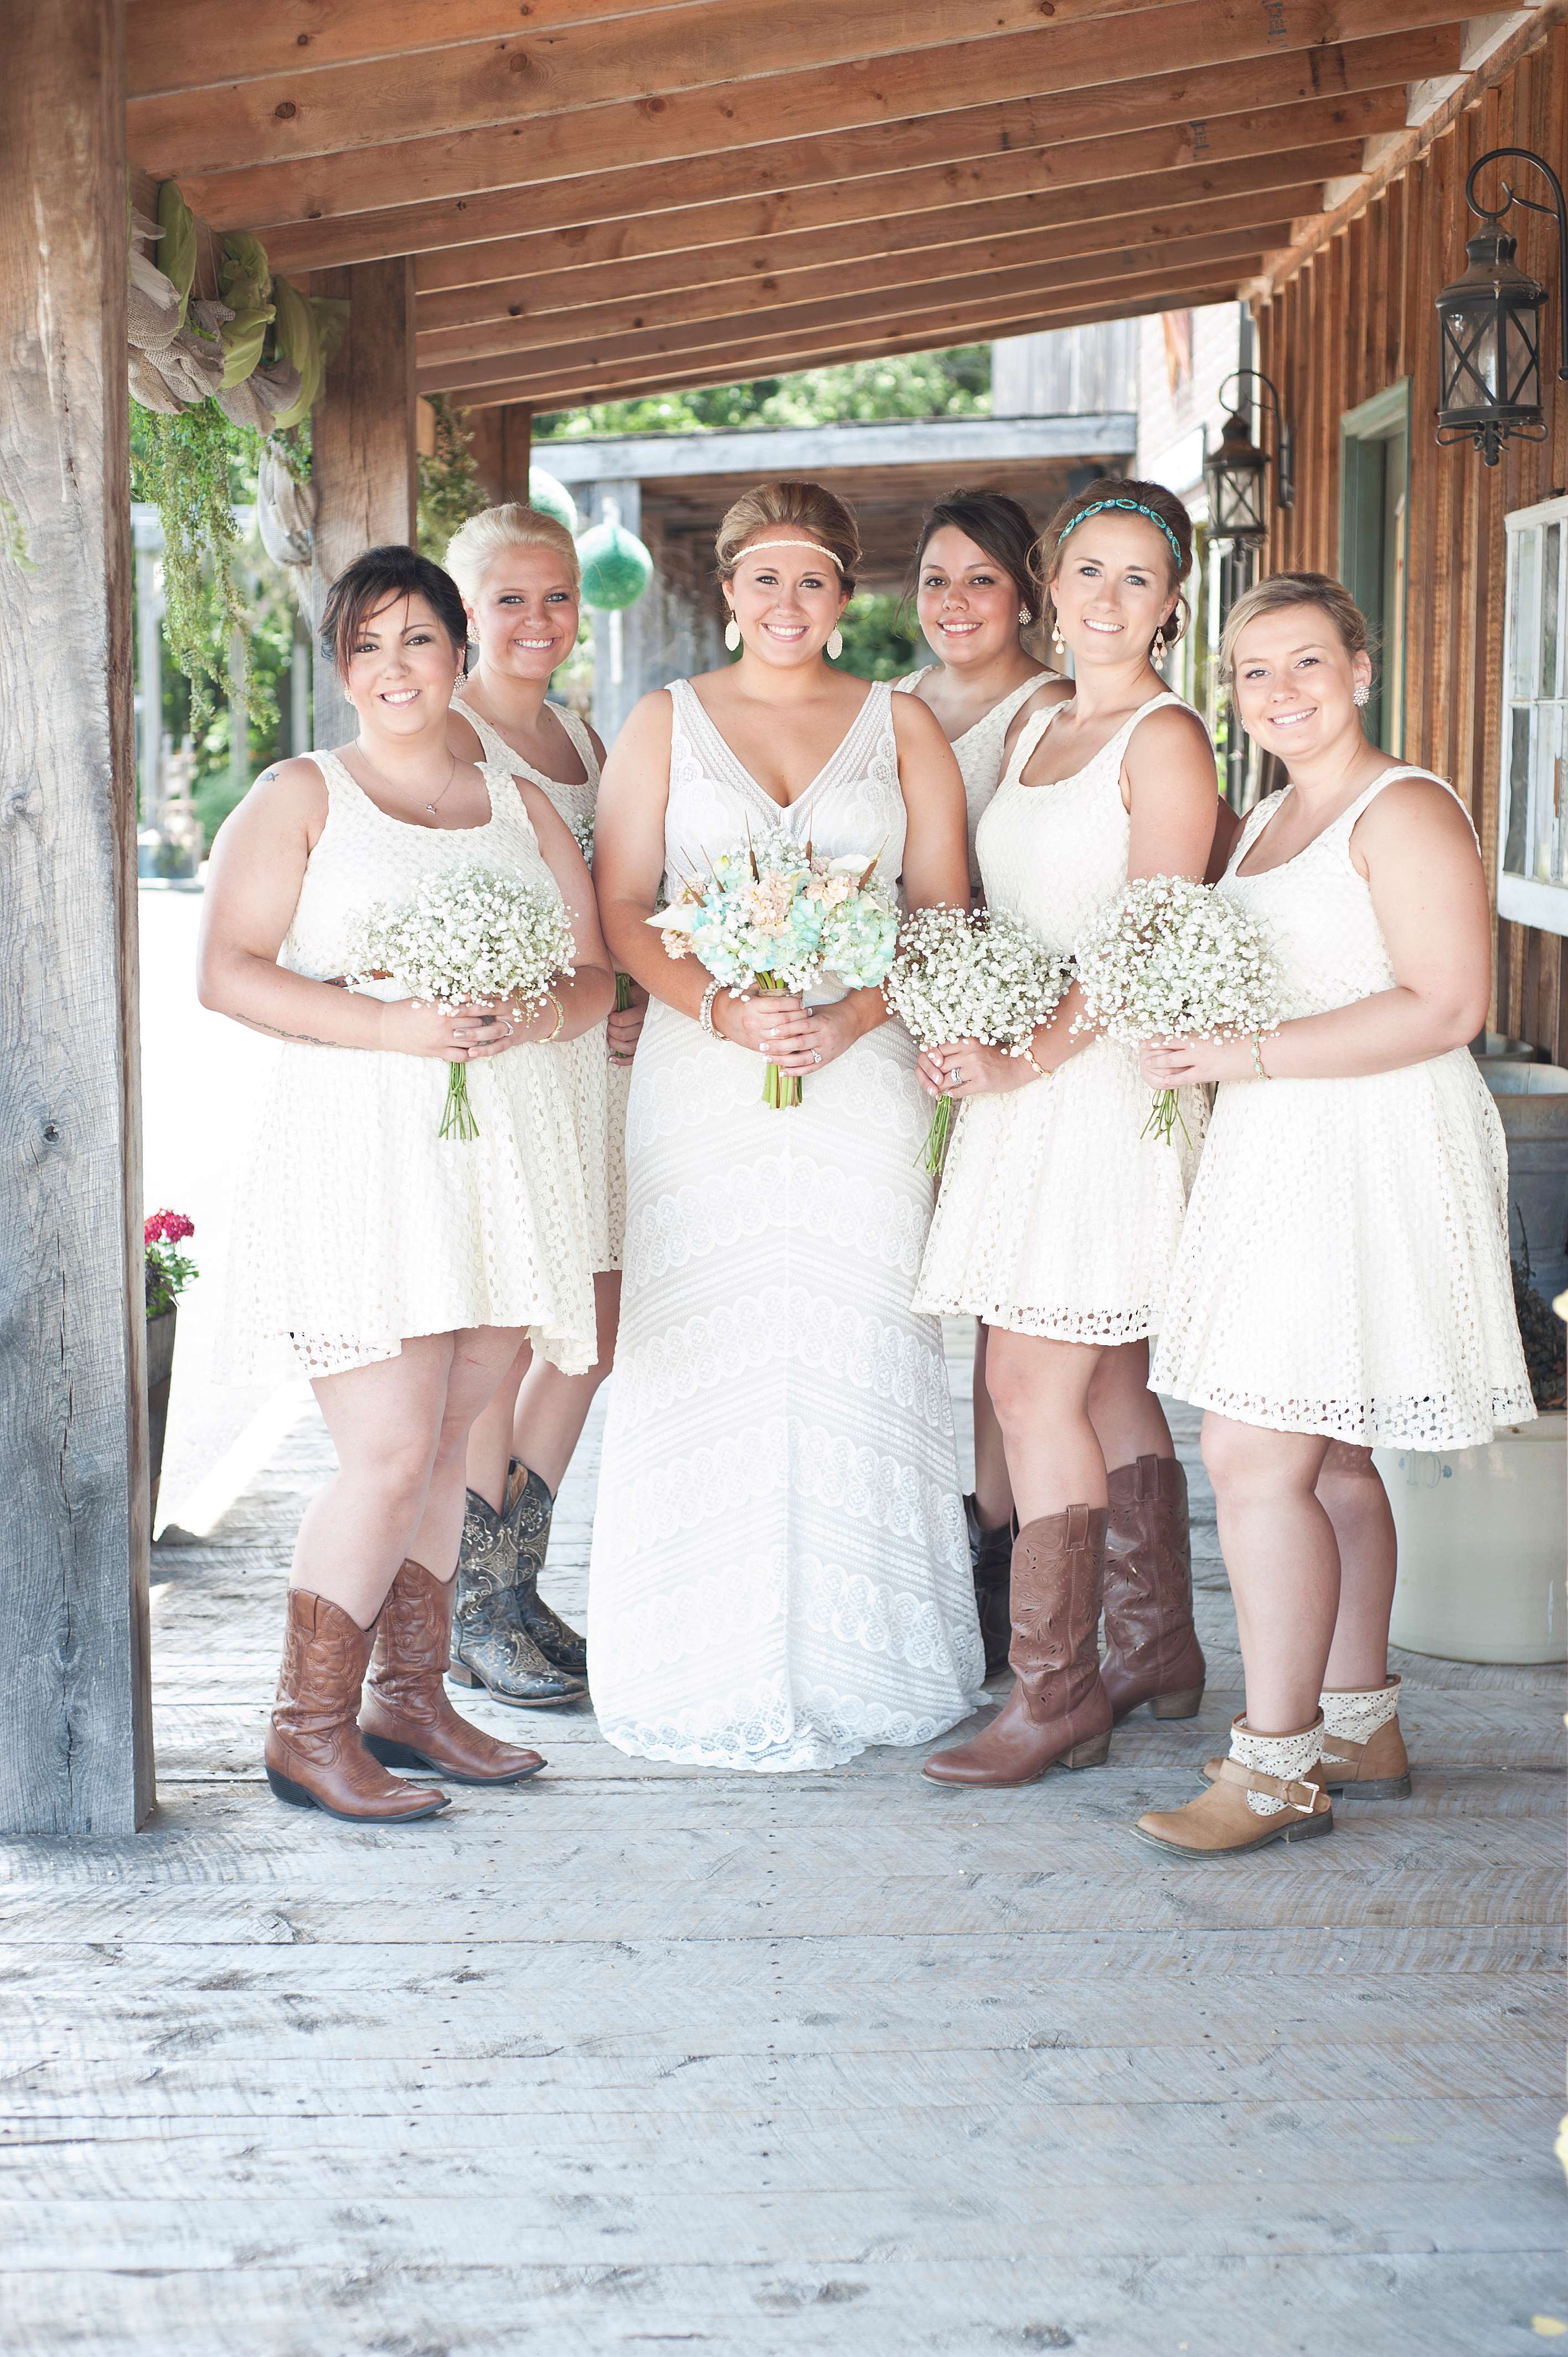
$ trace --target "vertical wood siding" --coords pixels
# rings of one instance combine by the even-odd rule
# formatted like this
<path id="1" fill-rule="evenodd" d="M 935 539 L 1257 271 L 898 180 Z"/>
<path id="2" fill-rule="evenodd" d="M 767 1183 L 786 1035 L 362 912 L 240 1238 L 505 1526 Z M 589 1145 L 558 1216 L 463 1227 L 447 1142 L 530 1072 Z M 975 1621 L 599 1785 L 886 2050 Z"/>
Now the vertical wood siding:
<path id="1" fill-rule="evenodd" d="M 1453 781 L 1475 817 L 1495 903 L 1507 513 L 1568 490 L 1568 388 L 1555 382 L 1560 285 L 1554 222 L 1515 207 L 1506 225 L 1519 239 L 1519 262 L 1550 289 L 1542 337 L 1542 375 L 1549 438 L 1538 446 L 1509 441 L 1498 468 L 1487 469 L 1469 445 L 1441 449 L 1434 441 L 1439 378 L 1436 295 L 1463 267 L 1466 238 L 1477 225 L 1464 202 L 1465 180 L 1473 159 L 1496 145 L 1524 145 L 1568 171 L 1568 27 L 1559 27 L 1258 311 L 1260 366 L 1274 382 L 1297 431 L 1297 505 L 1274 518 L 1268 569 L 1339 570 L 1340 417 L 1407 375 L 1412 381 L 1405 636 L 1405 757 Z M 1568 942 L 1555 934 L 1504 920 L 1497 923 L 1493 1027 L 1546 1049 L 1555 1061 L 1568 1062 Z"/>

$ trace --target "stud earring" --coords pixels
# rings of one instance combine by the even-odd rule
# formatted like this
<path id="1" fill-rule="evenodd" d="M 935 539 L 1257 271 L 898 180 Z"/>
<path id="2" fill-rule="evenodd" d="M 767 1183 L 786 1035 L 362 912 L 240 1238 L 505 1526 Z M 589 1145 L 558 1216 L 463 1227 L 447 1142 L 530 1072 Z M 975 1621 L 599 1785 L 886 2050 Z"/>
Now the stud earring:
<path id="1" fill-rule="evenodd" d="M 841 630 L 835 626 L 826 641 L 825 651 L 830 660 L 836 660 L 843 654 L 843 643 Z"/>
<path id="2" fill-rule="evenodd" d="M 724 633 L 724 641 L 726 648 L 733 652 L 740 647 L 742 640 L 742 634 L 737 621 L 732 614 L 725 626 Z"/>
<path id="3" fill-rule="evenodd" d="M 1353 692 L 1353 702 L 1357 707 L 1364 707 L 1369 700 L 1369 689 L 1365 683 L 1357 685 Z"/>

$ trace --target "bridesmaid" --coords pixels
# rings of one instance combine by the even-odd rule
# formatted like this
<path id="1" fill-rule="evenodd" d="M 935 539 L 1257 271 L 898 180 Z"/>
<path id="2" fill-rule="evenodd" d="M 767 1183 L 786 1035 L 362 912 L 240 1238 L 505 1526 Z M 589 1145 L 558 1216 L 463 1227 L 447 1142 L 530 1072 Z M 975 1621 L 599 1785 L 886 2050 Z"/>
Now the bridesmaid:
<path id="1" fill-rule="evenodd" d="M 1027 651 L 1022 637 L 1038 627 L 1043 595 L 1030 565 L 1037 532 L 1022 505 L 1001 492 L 958 490 L 932 507 L 922 524 L 908 588 L 935 663 L 895 682 L 896 690 L 918 695 L 935 714 L 959 763 L 965 793 L 972 889 L 981 882 L 974 845 L 977 826 L 999 783 L 1006 730 L 1022 705 L 1053 675 Z M 1007 1596 L 1014 1504 L 1001 1435 L 985 1383 L 985 1327 L 977 1327 L 972 1378 L 975 1488 L 964 1502 L 988 1677 L 1005 1664 L 1010 1631 Z"/>
<path id="2" fill-rule="evenodd" d="M 536 1707 L 577 1700 L 586 1692 L 585 1641 L 538 1595 L 555 1500 L 595 1395 L 612 1361 L 618 1313 L 625 1192 L 624 1135 L 630 1063 L 648 1001 L 638 988 L 631 1006 L 573 1041 L 563 1055 L 575 1092 L 588 1186 L 598 1344 L 595 1363 L 584 1374 L 568 1374 L 523 1345 L 470 1434 L 466 1513 L 454 1620 L 453 1677 L 513 1706 Z M 592 826 L 604 750 L 596 735 L 570 711 L 546 701 L 550 679 L 577 643 L 580 585 L 575 544 L 565 526 L 525 505 L 508 503 L 487 510 L 461 526 L 447 547 L 447 565 L 463 595 L 478 662 L 453 701 L 447 744 L 461 759 L 491 760 L 538 790 L 575 830 Z"/>
<path id="3" fill-rule="evenodd" d="M 464 662 L 465 611 L 451 578 L 407 546 L 368 550 L 333 585 L 322 626 L 359 725 L 354 744 L 288 760 L 263 774 L 218 834 L 205 902 L 199 978 L 201 1003 L 284 1042 L 248 1165 L 231 1240 L 231 1357 L 242 1368 L 307 1373 L 338 1453 L 338 1475 L 309 1502 L 295 1543 L 282 1674 L 264 1749 L 268 1781 L 279 1799 L 350 1819 L 419 1818 L 446 1805 L 446 1796 L 387 1774 L 392 1766 L 428 1766 L 462 1783 L 514 1783 L 544 1765 L 537 1753 L 498 1742 L 456 1716 L 444 1689 L 469 1426 L 524 1340 L 569 1372 L 590 1363 L 595 1343 L 587 1213 L 572 1099 L 553 1042 L 600 1024 L 614 991 L 586 870 L 570 834 L 542 794 L 498 768 L 459 761 L 447 747 L 448 706 Z M 573 920 L 575 970 L 532 1016 L 496 1002 L 456 1011 L 397 998 L 395 983 L 342 988 L 357 922 L 377 900 L 405 900 L 423 881 L 477 863 L 558 894 Z M 438 1136 L 449 1063 L 469 1063 L 478 1137 L 462 1144 Z"/>
<path id="4" fill-rule="evenodd" d="M 1014 1689 L 998 1717 L 970 1743 L 929 1760 L 924 1771 L 937 1782 L 1007 1785 L 1031 1781 L 1057 1760 L 1085 1767 L 1106 1758 L 1113 1717 L 1145 1698 L 1165 1717 L 1196 1713 L 1203 1682 L 1182 1552 L 1186 1520 L 1159 1485 L 1175 1456 L 1164 1418 L 1137 1366 L 1112 1414 L 1092 1395 L 1109 1366 L 1157 1329 L 1193 1152 L 1144 1135 L 1150 1105 L 1134 1050 L 1075 1026 L 1084 1012 L 1076 985 L 1020 1059 L 969 1039 L 921 1055 L 926 1087 L 962 1100 L 916 1297 L 919 1310 L 979 1316 L 989 1329 L 987 1369 L 1021 1523 L 1011 1563 Z M 1006 770 L 976 836 L 985 893 L 1061 952 L 1139 876 L 1203 876 L 1215 834 L 1218 778 L 1203 724 L 1158 677 L 1192 553 L 1190 520 L 1162 486 L 1104 478 L 1060 508 L 1041 545 L 1039 565 L 1055 609 L 1054 645 L 1073 656 L 1076 685 L 1044 688 L 1014 726 Z M 1117 1641 L 1105 1571 L 1111 1495 L 1101 1429 L 1125 1432 L 1147 1531 L 1126 1572 L 1122 1634 L 1146 1641 L 1144 1684 L 1112 1696 L 1100 1674 L 1098 1632 L 1102 1599 Z M 1183 1109 L 1187 1134 L 1201 1134 L 1201 1099 L 1190 1091 Z"/>
<path id="5" fill-rule="evenodd" d="M 649 921 L 662 890 L 765 826 L 829 856 L 878 854 L 882 875 L 917 907 L 967 899 L 961 781 L 940 726 L 919 702 L 832 668 L 859 553 L 853 517 L 821 486 L 785 480 L 743 495 L 723 519 L 716 552 L 736 662 L 643 697 L 623 729 L 607 770 L 597 884 L 613 951 L 653 994 L 630 1096 L 625 1302 L 596 1520 L 589 1609 L 590 1665 L 601 1732 L 631 1755 L 769 1772 L 838 1765 L 875 1743 L 925 1744 L 971 1711 L 983 1679 L 940 1329 L 910 1308 L 931 1201 L 918 1154 L 926 1125 L 913 1047 L 876 989 L 734 996 L 690 957 L 673 962 Z M 803 1079 L 801 1103 L 783 1112 L 764 1103 L 766 1063 Z"/>
<path id="6" fill-rule="evenodd" d="M 1507 1245 L 1507 1166 L 1500 1119 L 1467 1047 L 1488 1011 L 1490 928 L 1486 877 L 1469 817 L 1446 784 L 1369 744 L 1359 722 L 1372 674 L 1365 620 L 1337 580 L 1305 573 L 1271 578 L 1239 599 L 1225 630 L 1220 662 L 1246 732 L 1286 766 L 1287 786 L 1253 810 L 1221 888 L 1266 927 L 1286 977 L 1286 1018 L 1275 1033 L 1234 1044 L 1196 1039 L 1144 1049 L 1144 1074 L 1153 1086 L 1220 1084 L 1155 1354 L 1160 1386 L 1206 1409 L 1202 1440 L 1240 1630 L 1247 1702 L 1208 1791 L 1182 1809 L 1143 1816 L 1139 1835 L 1176 1855 L 1230 1856 L 1331 1830 L 1330 1790 L 1409 1791 L 1387 1648 L 1394 1569 L 1391 1523 L 1370 1448 L 1462 1449 L 1535 1414 L 1515 1317 Z"/>

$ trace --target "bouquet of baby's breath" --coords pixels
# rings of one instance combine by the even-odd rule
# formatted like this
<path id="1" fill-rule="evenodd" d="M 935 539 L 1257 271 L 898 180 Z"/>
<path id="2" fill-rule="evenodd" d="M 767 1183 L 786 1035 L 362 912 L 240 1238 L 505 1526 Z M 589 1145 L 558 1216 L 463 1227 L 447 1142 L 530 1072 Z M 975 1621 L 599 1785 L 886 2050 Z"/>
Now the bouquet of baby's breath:
<path id="1" fill-rule="evenodd" d="M 371 981 L 393 980 L 406 996 L 421 1003 L 456 1006 L 502 999 L 526 1022 L 539 1010 L 554 982 L 574 974 L 575 942 L 570 920 L 559 894 L 478 865 L 425 877 L 408 902 L 375 904 L 360 919 L 352 942 L 346 978 L 351 989 Z M 470 1141 L 479 1134 L 469 1103 L 467 1065 L 453 1062 L 439 1135 Z"/>
<path id="2" fill-rule="evenodd" d="M 888 973 L 897 937 L 897 915 L 893 893 L 873 878 L 880 854 L 857 853 L 828 859 L 781 829 L 770 827 L 749 834 L 745 848 L 718 854 L 708 862 L 708 877 L 684 879 L 671 903 L 646 920 L 662 932 L 667 954 L 676 959 L 693 952 L 711 974 L 736 994 L 750 991 L 800 992 L 827 981 L 849 989 L 878 985 Z M 770 1063 L 763 1094 L 769 1106 L 790 1107 L 801 1102 L 800 1080 Z"/>
<path id="3" fill-rule="evenodd" d="M 1050 952 L 1017 920 L 1001 911 L 977 911 L 940 904 L 910 913 L 900 929 L 896 959 L 884 987 L 888 1004 L 923 1049 L 964 1039 L 976 1039 L 1020 1056 L 1036 1027 L 1050 1017 L 1072 979 L 1069 963 Z M 940 1097 L 923 1151 L 923 1167 L 937 1174 L 943 1167 L 954 1114 L 951 1098 Z"/>
<path id="4" fill-rule="evenodd" d="M 1119 900 L 1092 924 L 1077 947 L 1077 973 L 1086 1009 L 1074 1028 L 1098 1027 L 1111 1039 L 1133 1045 L 1192 1036 L 1246 1037 L 1272 1032 L 1280 1019 L 1282 980 L 1265 933 L 1233 897 L 1200 882 L 1158 876 L 1132 882 Z M 1168 1143 L 1181 1120 L 1176 1090 L 1156 1092 L 1146 1128 Z"/>

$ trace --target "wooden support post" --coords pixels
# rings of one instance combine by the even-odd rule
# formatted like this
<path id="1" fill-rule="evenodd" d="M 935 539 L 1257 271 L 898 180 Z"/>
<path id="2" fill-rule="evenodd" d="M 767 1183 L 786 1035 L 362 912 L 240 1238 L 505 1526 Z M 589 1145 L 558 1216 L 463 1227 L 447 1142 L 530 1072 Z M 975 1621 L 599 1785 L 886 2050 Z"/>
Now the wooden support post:
<path id="1" fill-rule="evenodd" d="M 312 418 L 313 474 L 317 498 L 312 570 L 312 613 L 318 623 L 328 589 L 345 565 L 370 545 L 413 542 L 416 529 L 417 476 L 415 447 L 413 264 L 401 257 L 316 274 L 314 292 L 348 297 L 350 307 L 347 339 L 327 371 Z M 314 662 L 316 744 L 329 748 L 347 741 L 354 733 L 352 716 L 330 660 L 324 659 L 317 641 Z"/>
<path id="2" fill-rule="evenodd" d="M 0 140 L 21 199 L 0 210 L 0 1828 L 8 1833 L 122 1835 L 144 1824 L 155 1803 L 148 1684 L 146 1416 L 136 982 L 135 803 L 131 659 L 132 567 L 128 480 L 124 0 L 55 0 L 12 15 L 0 98 Z"/>
<path id="3" fill-rule="evenodd" d="M 459 414 L 465 429 L 472 436 L 470 446 L 480 484 L 488 499 L 494 503 L 528 501 L 531 457 L 532 410 L 526 404 L 511 403 Z"/>

